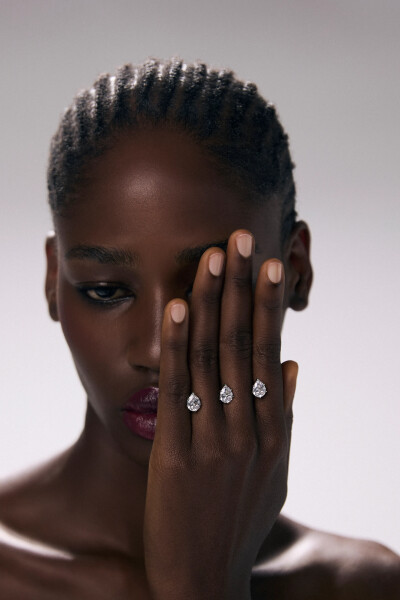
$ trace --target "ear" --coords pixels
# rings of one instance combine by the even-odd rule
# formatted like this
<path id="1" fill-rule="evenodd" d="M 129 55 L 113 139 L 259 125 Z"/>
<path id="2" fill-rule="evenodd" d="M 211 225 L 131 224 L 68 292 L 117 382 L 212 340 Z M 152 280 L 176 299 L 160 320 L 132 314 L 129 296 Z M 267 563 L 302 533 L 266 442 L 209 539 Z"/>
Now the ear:
<path id="1" fill-rule="evenodd" d="M 45 248 L 47 260 L 47 267 L 45 283 L 45 293 L 47 300 L 50 317 L 55 321 L 59 320 L 58 316 L 57 295 L 58 264 L 57 241 L 56 234 L 51 231 L 46 238 Z"/>
<path id="2" fill-rule="evenodd" d="M 297 311 L 303 310 L 307 306 L 309 294 L 313 278 L 313 273 L 310 258 L 310 246 L 311 238 L 309 228 L 305 222 L 299 220 L 294 226 L 285 247 L 284 253 L 286 269 L 286 279 L 287 283 L 286 288 L 287 306 Z"/>

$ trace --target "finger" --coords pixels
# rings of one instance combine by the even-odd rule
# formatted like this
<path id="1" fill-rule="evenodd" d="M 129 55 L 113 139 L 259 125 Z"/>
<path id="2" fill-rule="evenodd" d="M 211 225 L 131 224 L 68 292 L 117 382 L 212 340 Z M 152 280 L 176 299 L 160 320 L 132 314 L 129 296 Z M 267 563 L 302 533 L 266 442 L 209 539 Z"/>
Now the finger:
<path id="1" fill-rule="evenodd" d="M 190 393 L 190 378 L 187 360 L 188 336 L 188 308 L 184 300 L 174 299 L 168 303 L 164 311 L 161 339 L 160 385 L 155 442 L 165 445 L 168 450 L 176 452 L 187 450 L 190 445 L 191 437 L 191 414 L 186 405 L 187 399 Z"/>
<path id="2" fill-rule="evenodd" d="M 211 248 L 205 252 L 201 258 L 193 287 L 190 310 L 189 363 L 192 386 L 193 391 L 199 396 L 202 402 L 201 410 L 192 417 L 192 437 L 196 438 L 196 432 L 204 439 L 214 440 L 216 431 L 220 426 L 223 415 L 223 411 L 218 400 L 220 383 L 219 368 L 219 327 L 221 294 L 222 290 L 225 258 L 225 254 L 221 249 Z"/>
<path id="3" fill-rule="evenodd" d="M 282 370 L 280 361 L 282 310 L 284 287 L 284 275 L 282 263 L 276 259 L 270 259 L 261 266 L 256 285 L 254 313 L 253 372 L 254 380 L 258 379 L 264 383 L 267 389 L 266 395 L 261 398 L 254 397 L 254 404 L 259 426 L 260 439 L 265 439 L 266 433 L 271 441 L 275 441 L 281 436 L 284 429 L 284 415 Z"/>
<path id="4" fill-rule="evenodd" d="M 292 409 L 294 397 L 296 389 L 297 380 L 298 372 L 298 365 L 295 361 L 289 360 L 282 364 L 283 393 L 283 401 L 285 416 L 290 419 L 292 416 Z"/>
<path id="5" fill-rule="evenodd" d="M 227 251 L 227 261 L 224 286 L 222 298 L 220 343 L 220 362 L 221 384 L 226 384 L 232 389 L 234 396 L 233 402 L 225 405 L 224 411 L 227 426 L 232 433 L 238 435 L 239 431 L 243 437 L 254 434 L 254 413 L 251 399 L 252 369 L 252 258 L 254 247 L 254 239 L 250 232 L 244 230 L 240 230 L 232 234 L 229 240 Z"/>
<path id="6" fill-rule="evenodd" d="M 289 361 L 282 363 L 283 393 L 283 400 L 286 423 L 286 428 L 288 444 L 288 461 L 290 451 L 292 427 L 293 423 L 293 402 L 296 389 L 298 370 L 298 364 L 294 361 Z"/>

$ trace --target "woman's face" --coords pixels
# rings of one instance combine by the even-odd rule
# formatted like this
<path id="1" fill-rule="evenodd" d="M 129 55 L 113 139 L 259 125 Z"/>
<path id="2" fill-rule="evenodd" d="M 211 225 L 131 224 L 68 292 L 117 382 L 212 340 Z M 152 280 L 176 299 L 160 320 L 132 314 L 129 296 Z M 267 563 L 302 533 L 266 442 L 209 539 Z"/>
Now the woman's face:
<path id="1" fill-rule="evenodd" d="M 190 304 L 190 293 L 200 256 L 207 247 L 226 242 L 230 234 L 237 229 L 248 229 L 254 234 L 256 242 L 254 282 L 261 262 L 273 256 L 280 257 L 279 224 L 275 210 L 269 206 L 258 207 L 245 201 L 243 193 L 228 185 L 192 141 L 176 132 L 154 132 L 137 133 L 129 139 L 122 139 L 90 168 L 70 216 L 57 219 L 57 258 L 49 252 L 49 279 L 54 282 L 57 313 L 95 419 L 121 449 L 141 465 L 147 463 L 151 449 L 151 434 L 134 433 L 127 425 L 123 417 L 125 404 L 140 390 L 158 386 L 160 358 L 160 335 L 164 306 L 174 297 L 184 298 Z"/>

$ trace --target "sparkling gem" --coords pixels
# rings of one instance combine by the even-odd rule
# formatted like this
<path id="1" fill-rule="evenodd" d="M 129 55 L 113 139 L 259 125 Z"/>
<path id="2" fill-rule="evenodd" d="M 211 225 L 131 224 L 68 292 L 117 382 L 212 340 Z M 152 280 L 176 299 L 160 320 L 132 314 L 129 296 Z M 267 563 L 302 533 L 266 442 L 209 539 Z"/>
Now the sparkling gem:
<path id="1" fill-rule="evenodd" d="M 225 385 L 224 385 L 220 392 L 220 398 L 221 402 L 226 403 L 230 403 L 232 400 L 234 396 L 232 390 L 229 386 Z"/>
<path id="2" fill-rule="evenodd" d="M 191 393 L 187 400 L 187 407 L 190 411 L 195 412 L 199 410 L 201 406 L 201 401 L 199 397 L 195 394 Z"/>
<path id="3" fill-rule="evenodd" d="M 267 391 L 266 387 L 264 383 L 258 379 L 257 379 L 253 386 L 252 391 L 252 392 L 255 397 L 260 398 L 264 397 L 267 392 Z"/>

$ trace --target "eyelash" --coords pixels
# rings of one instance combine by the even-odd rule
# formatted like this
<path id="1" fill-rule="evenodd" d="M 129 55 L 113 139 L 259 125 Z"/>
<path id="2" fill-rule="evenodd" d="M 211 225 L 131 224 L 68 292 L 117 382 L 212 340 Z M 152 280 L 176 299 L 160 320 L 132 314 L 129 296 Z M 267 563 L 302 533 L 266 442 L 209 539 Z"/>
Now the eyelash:
<path id="1" fill-rule="evenodd" d="M 122 302 L 130 298 L 135 298 L 135 295 L 126 288 L 122 286 L 116 285 L 100 285 L 96 286 L 82 286 L 78 287 L 78 291 L 81 293 L 85 300 L 94 304 L 102 306 L 107 306 L 114 305 L 118 303 Z M 98 293 L 99 291 L 104 292 L 109 292 L 114 293 L 117 291 L 122 291 L 126 292 L 125 294 L 120 296 L 116 298 L 102 299 L 98 298 L 94 298 L 89 295 L 89 291 L 90 292 Z M 189 299 L 191 298 L 193 289 L 193 285 L 191 285 L 187 291 L 186 294 Z"/>
<path id="2" fill-rule="evenodd" d="M 118 285 L 99 285 L 95 286 L 84 286 L 78 287 L 78 291 L 83 295 L 84 299 L 99 306 L 108 306 L 117 304 L 131 298 L 135 297 L 133 293 L 125 287 Z M 126 292 L 124 294 L 119 296 L 116 298 L 95 298 L 89 295 L 90 291 L 96 294 L 103 292 L 108 292 L 112 296 L 118 291 Z"/>

